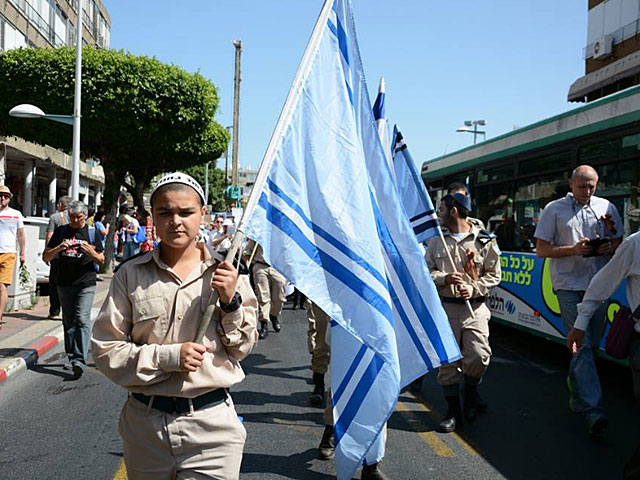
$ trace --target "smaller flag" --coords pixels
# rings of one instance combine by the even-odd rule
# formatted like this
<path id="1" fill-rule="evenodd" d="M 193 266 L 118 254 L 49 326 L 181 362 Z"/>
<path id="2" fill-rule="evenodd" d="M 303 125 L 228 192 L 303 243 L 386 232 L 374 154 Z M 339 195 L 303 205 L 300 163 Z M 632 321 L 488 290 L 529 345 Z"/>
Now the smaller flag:
<path id="1" fill-rule="evenodd" d="M 379 85 L 378 95 L 377 96 L 373 108 L 374 120 L 375 120 L 378 133 L 384 151 L 390 166 L 393 172 L 392 163 L 392 157 L 391 153 L 388 128 L 385 109 L 386 90 L 384 77 L 381 77 Z"/>
<path id="2" fill-rule="evenodd" d="M 395 125 L 394 129 L 392 150 L 394 170 L 398 189 L 400 195 L 414 232 L 419 243 L 425 242 L 432 237 L 440 235 L 440 228 L 437 215 L 429 195 L 405 143 L 402 135 Z"/>

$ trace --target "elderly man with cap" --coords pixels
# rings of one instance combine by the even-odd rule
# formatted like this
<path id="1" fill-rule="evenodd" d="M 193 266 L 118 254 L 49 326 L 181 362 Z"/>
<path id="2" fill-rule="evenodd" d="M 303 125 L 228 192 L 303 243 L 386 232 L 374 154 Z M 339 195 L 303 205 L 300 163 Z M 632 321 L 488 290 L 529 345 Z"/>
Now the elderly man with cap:
<path id="1" fill-rule="evenodd" d="M 108 295 L 95 322 L 92 340 L 93 357 L 98 368 L 109 378 L 129 391 L 129 397 L 122 410 L 119 425 L 128 477 L 134 479 L 209 478 L 238 479 L 246 433 L 227 390 L 245 379 L 240 361 L 250 353 L 257 341 L 256 322 L 257 302 L 246 275 L 239 275 L 231 262 L 215 262 L 198 241 L 200 224 L 205 213 L 203 188 L 191 177 L 181 173 L 173 173 L 163 177 L 155 186 L 150 197 L 153 219 L 160 242 L 158 248 L 125 261 L 113 278 Z M 214 288 L 219 294 L 212 319 L 200 344 L 194 342 L 204 313 L 212 302 Z"/>
<path id="2" fill-rule="evenodd" d="M 427 245 L 426 258 L 433 280 L 436 285 L 453 331 L 463 356 L 460 361 L 439 367 L 438 381 L 443 388 L 448 405 L 448 410 L 439 427 L 441 432 L 450 433 L 461 423 L 463 414 L 466 421 L 474 422 L 477 412 L 486 412 L 486 405 L 478 395 L 477 388 L 489 365 L 491 354 L 489 343 L 489 326 L 490 312 L 486 304 L 486 299 L 491 289 L 499 284 L 501 277 L 500 252 L 496 242 L 491 234 L 468 221 L 471 205 L 468 197 L 460 193 L 453 193 L 442 198 L 439 209 L 444 241 L 439 237 L 430 238 Z M 463 389 L 464 411 L 460 405 L 461 385 Z M 469 309 L 470 304 L 473 314 Z"/>
<path id="3" fill-rule="evenodd" d="M 16 237 L 20 253 L 19 257 L 21 265 L 25 260 L 25 235 L 23 217 L 19 211 L 9 207 L 12 194 L 10 190 L 7 186 L 1 185 L 0 188 L 0 329 L 2 326 L 2 316 L 8 301 L 8 286 L 12 284 L 16 260 Z"/>

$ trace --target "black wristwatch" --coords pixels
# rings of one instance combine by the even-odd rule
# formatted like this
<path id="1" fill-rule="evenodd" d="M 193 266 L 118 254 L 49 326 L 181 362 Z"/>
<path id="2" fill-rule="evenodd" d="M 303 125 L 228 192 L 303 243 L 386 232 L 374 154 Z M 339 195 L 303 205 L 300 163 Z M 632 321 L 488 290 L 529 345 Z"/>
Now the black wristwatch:
<path id="1" fill-rule="evenodd" d="M 239 309 L 242 304 L 242 297 L 237 291 L 232 299 L 229 303 L 222 302 L 220 299 L 220 307 L 222 311 L 226 313 L 230 313 L 235 311 Z"/>

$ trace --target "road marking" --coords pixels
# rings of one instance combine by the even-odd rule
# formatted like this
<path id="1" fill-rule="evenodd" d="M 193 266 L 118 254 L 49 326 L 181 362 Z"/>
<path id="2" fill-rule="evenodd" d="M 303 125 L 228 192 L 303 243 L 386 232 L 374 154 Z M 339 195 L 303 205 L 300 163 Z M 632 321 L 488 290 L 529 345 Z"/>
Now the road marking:
<path id="1" fill-rule="evenodd" d="M 450 434 L 470 455 L 475 456 L 480 456 L 479 452 L 463 438 L 459 434 L 454 431 Z M 434 419 L 438 420 L 435 411 L 428 403 L 417 397 L 413 397 L 417 399 L 416 405 L 421 409 L 429 413 Z"/>
<path id="2" fill-rule="evenodd" d="M 427 432 L 416 432 L 431 448 L 438 456 L 445 457 L 452 457 L 456 456 L 455 452 L 449 448 L 446 444 L 438 435 L 431 431 Z M 404 413 L 419 421 L 414 411 L 402 402 L 398 401 L 396 409 L 399 411 Z"/>
<path id="3" fill-rule="evenodd" d="M 273 418 L 273 424 L 283 425 L 287 428 L 303 433 L 313 433 L 320 437 L 319 429 L 317 425 L 312 426 L 300 425 L 292 424 L 284 420 L 277 418 Z"/>
<path id="4" fill-rule="evenodd" d="M 121 460 L 120 464 L 113 478 L 113 480 L 127 480 L 128 478 L 125 465 L 124 460 Z"/>

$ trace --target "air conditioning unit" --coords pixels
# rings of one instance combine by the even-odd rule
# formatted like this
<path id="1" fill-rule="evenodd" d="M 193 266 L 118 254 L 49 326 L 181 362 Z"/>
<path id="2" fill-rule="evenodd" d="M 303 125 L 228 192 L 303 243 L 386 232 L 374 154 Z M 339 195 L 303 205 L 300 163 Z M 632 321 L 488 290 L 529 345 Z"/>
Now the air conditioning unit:
<path id="1" fill-rule="evenodd" d="M 608 57 L 612 54 L 613 46 L 613 41 L 611 35 L 606 35 L 595 40 L 593 44 L 593 59 L 599 59 Z"/>

